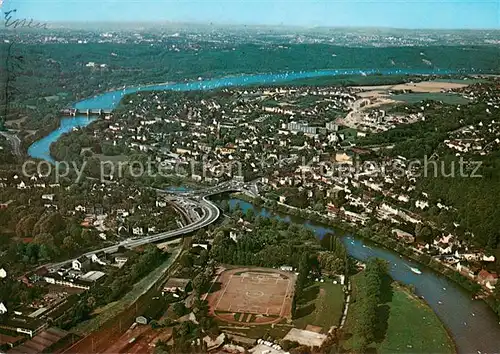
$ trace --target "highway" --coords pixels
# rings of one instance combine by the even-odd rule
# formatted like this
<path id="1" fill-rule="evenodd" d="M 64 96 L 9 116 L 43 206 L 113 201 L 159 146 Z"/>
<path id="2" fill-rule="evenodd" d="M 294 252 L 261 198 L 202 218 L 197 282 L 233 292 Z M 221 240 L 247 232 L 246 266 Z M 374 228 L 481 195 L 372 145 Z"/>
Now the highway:
<path id="1" fill-rule="evenodd" d="M 202 213 L 201 218 L 190 224 L 178 229 L 136 239 L 130 238 L 123 241 L 117 244 L 88 252 L 83 254 L 78 257 L 85 256 L 90 258 L 92 254 L 101 252 L 110 253 L 116 252 L 121 245 L 128 248 L 134 248 L 145 244 L 177 238 L 195 231 L 211 224 L 217 220 L 220 215 L 220 211 L 216 205 L 202 196 L 199 201 L 188 200 L 192 203 L 195 204 L 201 209 Z M 72 259 L 53 264 L 45 265 L 48 268 L 58 268 L 72 261 Z"/>
<path id="2" fill-rule="evenodd" d="M 188 204 L 195 205 L 200 208 L 202 215 L 195 221 L 178 229 L 144 237 L 138 238 L 130 238 L 114 245 L 91 251 L 83 254 L 77 257 L 78 258 L 85 256 L 89 258 L 94 254 L 101 252 L 110 253 L 116 252 L 119 247 L 133 248 L 150 243 L 174 239 L 198 230 L 211 224 L 219 218 L 220 214 L 219 208 L 206 197 L 226 192 L 242 191 L 252 196 L 258 196 L 258 189 L 255 182 L 244 183 L 242 182 L 229 181 L 216 186 L 201 190 L 186 192 L 168 192 L 157 189 L 157 192 L 168 195 L 173 195 L 178 201 L 178 206 L 186 210 L 187 215 L 194 217 L 195 212 L 193 207 L 186 208 L 184 204 Z M 73 258 L 62 262 L 44 265 L 49 269 L 53 268 L 57 269 L 75 259 Z"/>
<path id="3" fill-rule="evenodd" d="M 17 156 L 21 156 L 21 152 L 20 147 L 21 141 L 17 135 L 8 133 L 4 131 L 0 131 L 0 135 L 4 136 L 10 143 L 12 146 L 13 153 Z"/>

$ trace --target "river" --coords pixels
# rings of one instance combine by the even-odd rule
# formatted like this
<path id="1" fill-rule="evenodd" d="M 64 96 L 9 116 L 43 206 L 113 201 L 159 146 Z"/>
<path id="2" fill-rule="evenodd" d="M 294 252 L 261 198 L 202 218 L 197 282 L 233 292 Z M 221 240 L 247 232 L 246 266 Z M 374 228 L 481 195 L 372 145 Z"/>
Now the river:
<path id="1" fill-rule="evenodd" d="M 136 92 L 147 91 L 156 91 L 169 90 L 180 91 L 203 90 L 210 90 L 218 88 L 236 86 L 242 86 L 277 83 L 309 78 L 346 75 L 368 75 L 372 74 L 393 75 L 418 75 L 449 74 L 456 73 L 457 71 L 438 69 L 389 69 L 379 70 L 341 69 L 334 69 L 330 70 L 322 70 L 266 74 L 245 75 L 233 76 L 204 80 L 192 81 L 177 83 L 167 83 L 134 87 L 130 87 L 119 90 L 110 91 L 75 103 L 73 107 L 81 111 L 85 111 L 88 109 L 115 109 L 124 95 Z M 55 141 L 63 134 L 72 130 L 73 127 L 80 127 L 85 126 L 91 123 L 94 119 L 87 119 L 87 116 L 78 116 L 76 117 L 63 117 L 61 120 L 61 125 L 59 129 L 32 144 L 28 149 L 28 153 L 31 157 L 46 160 L 53 163 L 54 161 L 50 155 L 50 144 Z"/>
<path id="2" fill-rule="evenodd" d="M 461 287 L 447 278 L 396 253 L 377 245 L 372 242 L 348 235 L 342 235 L 341 238 L 350 256 L 359 260 L 364 261 L 372 257 L 382 258 L 388 262 L 390 275 L 397 281 L 405 284 L 414 286 L 416 294 L 423 297 L 445 325 L 455 342 L 459 353 L 498 353 L 500 349 L 500 326 L 498 318 L 487 304 L 480 300 L 472 300 L 471 295 Z M 284 221 L 301 224 L 314 231 L 318 238 L 322 238 L 327 233 L 335 233 L 334 229 L 324 225 L 297 217 L 279 213 L 271 212 L 264 208 L 258 208 L 247 202 L 237 199 L 229 199 L 229 205 L 232 210 L 238 205 L 243 212 L 249 209 L 254 209 L 256 215 L 276 218 Z M 409 267 L 415 267 L 421 270 L 422 274 L 418 275 L 411 271 Z"/>
<path id="3" fill-rule="evenodd" d="M 343 240 L 351 256 L 362 261 L 372 257 L 377 257 L 386 260 L 390 265 L 391 276 L 402 283 L 414 285 L 416 293 L 424 298 L 446 326 L 453 338 L 460 353 L 500 353 L 500 325 L 497 316 L 483 301 L 472 300 L 470 294 L 450 280 L 425 267 L 420 267 L 410 260 L 402 258 L 396 253 L 366 241 L 344 235 Z M 125 94 L 141 91 L 168 90 L 208 90 L 223 87 L 284 82 L 304 78 L 353 74 L 360 74 L 361 70 L 351 70 L 328 70 L 273 74 L 245 75 L 181 83 L 170 83 L 138 87 L 132 87 L 121 90 L 111 91 L 76 103 L 74 107 L 78 109 L 114 109 Z M 58 139 L 63 133 L 71 131 L 75 127 L 81 127 L 90 124 L 94 119 L 83 116 L 63 117 L 60 128 L 30 146 L 28 152 L 31 157 L 53 161 L 49 153 L 50 144 Z M 270 217 L 278 217 L 288 221 L 298 222 L 314 230 L 319 238 L 329 231 L 335 233 L 333 229 L 310 221 L 288 216 L 271 213 L 267 209 L 255 210 L 262 215 Z M 385 75 L 398 74 L 446 74 L 452 72 L 445 70 L 362 70 L 367 74 L 380 73 Z M 251 204 L 233 199 L 231 205 L 238 203 L 245 209 L 252 208 Z M 417 275 L 411 271 L 409 267 L 419 267 L 423 274 Z"/>

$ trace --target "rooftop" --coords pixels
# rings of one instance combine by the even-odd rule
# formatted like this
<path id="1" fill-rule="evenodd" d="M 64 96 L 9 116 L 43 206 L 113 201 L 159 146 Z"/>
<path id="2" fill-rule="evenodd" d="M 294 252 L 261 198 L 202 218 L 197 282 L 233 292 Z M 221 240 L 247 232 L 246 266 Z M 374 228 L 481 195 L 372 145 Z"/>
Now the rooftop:
<path id="1" fill-rule="evenodd" d="M 311 347 L 315 346 L 320 347 L 327 338 L 326 335 L 310 331 L 297 329 L 298 328 L 292 328 L 284 338 L 284 340 L 295 341 L 302 345 L 310 346 Z"/>
<path id="2" fill-rule="evenodd" d="M 184 288 L 189 284 L 190 280 L 190 279 L 175 278 L 171 278 L 165 283 L 164 287 L 167 288 L 173 288 L 175 287 L 180 288 Z"/>
<path id="3" fill-rule="evenodd" d="M 90 282 L 94 282 L 106 275 L 104 272 L 96 271 L 90 271 L 88 272 L 82 276 L 81 276 L 80 280 Z"/>

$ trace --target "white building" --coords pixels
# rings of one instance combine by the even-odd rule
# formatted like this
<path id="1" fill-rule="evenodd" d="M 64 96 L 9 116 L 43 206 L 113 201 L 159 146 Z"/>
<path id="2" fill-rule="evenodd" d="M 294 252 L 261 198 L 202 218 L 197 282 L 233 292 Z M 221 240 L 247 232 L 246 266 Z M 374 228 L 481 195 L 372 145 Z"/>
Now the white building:
<path id="1" fill-rule="evenodd" d="M 136 235 L 143 235 L 144 233 L 143 228 L 141 227 L 134 227 L 133 230 L 133 234 Z"/>
<path id="2" fill-rule="evenodd" d="M 4 302 L 0 302 L 0 314 L 4 314 L 8 312 L 7 308 L 6 307 L 3 303 Z"/>

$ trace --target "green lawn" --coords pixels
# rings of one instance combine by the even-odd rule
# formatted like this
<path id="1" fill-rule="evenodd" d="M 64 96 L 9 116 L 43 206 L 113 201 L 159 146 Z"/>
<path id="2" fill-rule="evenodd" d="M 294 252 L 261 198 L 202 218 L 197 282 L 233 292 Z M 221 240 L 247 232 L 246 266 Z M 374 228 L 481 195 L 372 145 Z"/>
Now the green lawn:
<path id="1" fill-rule="evenodd" d="M 379 353 L 415 352 L 424 353 L 454 353 L 454 347 L 452 342 L 439 318 L 435 315 L 431 308 L 420 299 L 405 289 L 399 287 L 395 287 L 390 312 L 386 337 L 379 347 Z"/>
<path id="2" fill-rule="evenodd" d="M 375 349 L 377 353 L 455 353 L 453 342 L 440 320 L 426 303 L 407 290 L 396 283 L 392 283 L 392 294 L 382 295 L 387 301 L 380 305 L 381 311 L 380 318 L 384 318 L 385 313 L 386 321 L 382 320 L 382 330 L 381 337 L 371 344 L 370 348 Z M 356 287 L 360 284 L 361 274 L 352 277 L 353 293 L 344 331 L 346 339 L 342 346 L 349 351 L 355 351 L 358 346 L 359 341 L 356 335 L 352 335 L 357 308 L 356 300 Z"/>
<path id="3" fill-rule="evenodd" d="M 328 280 L 323 283 L 316 283 L 305 290 L 306 296 L 310 299 L 307 303 L 299 305 L 297 313 L 301 316 L 293 321 L 295 326 L 304 330 L 308 324 L 321 327 L 323 328 L 323 332 L 327 332 L 331 326 L 339 326 L 342 314 L 344 302 L 344 296 L 342 286 L 338 284 L 333 284 L 332 280 Z"/>

